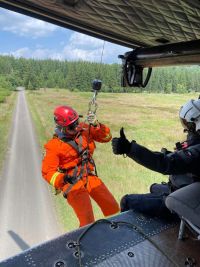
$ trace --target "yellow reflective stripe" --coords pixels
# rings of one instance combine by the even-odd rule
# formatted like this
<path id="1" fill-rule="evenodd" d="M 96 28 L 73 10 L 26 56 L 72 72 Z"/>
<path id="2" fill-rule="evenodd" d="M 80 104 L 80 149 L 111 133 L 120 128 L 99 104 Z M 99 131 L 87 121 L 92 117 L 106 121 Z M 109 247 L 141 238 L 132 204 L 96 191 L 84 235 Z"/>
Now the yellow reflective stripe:
<path id="1" fill-rule="evenodd" d="M 52 177 L 50 181 L 50 184 L 53 186 L 55 186 L 55 182 L 57 177 L 60 173 L 61 172 L 55 172 Z"/>
<path id="2" fill-rule="evenodd" d="M 103 140 L 107 140 L 107 139 L 111 138 L 111 134 L 108 134 L 107 136 L 103 138 Z"/>

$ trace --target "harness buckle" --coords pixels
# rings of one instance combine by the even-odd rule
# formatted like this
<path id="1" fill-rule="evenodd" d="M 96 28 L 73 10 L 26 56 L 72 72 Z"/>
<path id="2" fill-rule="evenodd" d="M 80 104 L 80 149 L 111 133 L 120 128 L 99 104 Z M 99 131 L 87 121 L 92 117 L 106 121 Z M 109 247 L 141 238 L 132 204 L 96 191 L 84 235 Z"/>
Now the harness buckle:
<path id="1" fill-rule="evenodd" d="M 88 154 L 89 154 L 87 149 L 85 150 L 84 150 L 81 156 L 82 160 L 84 161 L 88 161 Z"/>

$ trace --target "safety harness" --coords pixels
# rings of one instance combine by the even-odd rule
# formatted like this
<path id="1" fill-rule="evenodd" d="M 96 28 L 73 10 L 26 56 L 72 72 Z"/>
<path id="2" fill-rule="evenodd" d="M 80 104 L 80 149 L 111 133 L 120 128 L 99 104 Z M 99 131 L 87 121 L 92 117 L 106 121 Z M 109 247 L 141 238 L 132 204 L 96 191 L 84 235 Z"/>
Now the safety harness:
<path id="1" fill-rule="evenodd" d="M 167 183 L 163 182 L 162 182 L 161 186 L 160 184 L 152 184 L 150 191 L 153 192 L 154 192 L 158 191 L 158 187 L 164 194 L 166 193 L 167 195 L 183 187 L 195 182 L 199 181 L 199 176 L 192 173 L 187 173 L 185 174 L 177 174 L 169 175 L 169 180 Z M 177 142 L 175 145 L 175 151 L 183 151 L 191 147 L 191 146 L 198 145 L 200 144 L 200 139 L 198 138 L 193 139 L 187 140 L 183 142 Z M 170 154 L 172 153 L 165 148 L 162 148 L 161 151 L 164 154 Z M 189 156 L 191 153 L 191 151 L 187 151 L 184 153 L 187 153 Z"/>
<path id="2" fill-rule="evenodd" d="M 83 176 L 86 171 L 86 177 L 87 179 L 85 187 L 86 185 L 87 187 L 88 178 L 88 174 L 91 174 L 97 176 L 97 172 L 95 163 L 93 159 L 90 154 L 88 145 L 85 149 L 82 147 L 82 143 L 83 139 L 81 134 L 78 138 L 79 142 L 78 143 L 74 140 L 69 140 L 65 138 L 62 138 L 61 140 L 66 143 L 73 147 L 77 152 L 78 153 L 79 161 L 76 166 L 67 168 L 68 169 L 62 169 L 61 171 L 65 173 L 64 184 L 70 183 L 70 185 L 67 189 L 63 194 L 64 197 L 67 198 L 67 195 L 72 188 Z M 92 173 L 89 168 L 88 163 L 91 163 L 94 167 L 94 172 Z M 69 170 L 73 170 L 73 174 L 71 175 L 67 175 L 67 173 Z M 79 173 L 78 174 L 79 166 L 81 166 L 80 169 Z"/>
<path id="3" fill-rule="evenodd" d="M 76 166 L 75 167 L 71 167 L 67 169 L 59 169 L 59 171 L 65 174 L 64 178 L 64 182 L 65 184 L 69 183 L 70 185 L 67 189 L 63 194 L 64 197 L 67 198 L 67 195 L 73 186 L 81 179 L 82 179 L 85 169 L 86 171 L 86 182 L 85 187 L 87 186 L 88 178 L 88 174 L 91 174 L 97 176 L 97 171 L 95 163 L 92 157 L 89 152 L 89 142 L 90 130 L 91 124 L 89 124 L 88 134 L 87 147 L 83 150 L 82 143 L 82 136 L 80 133 L 78 137 L 79 138 L 79 142 L 78 143 L 74 140 L 70 140 L 65 137 L 66 136 L 59 137 L 60 133 L 58 128 L 58 132 L 56 134 L 58 138 L 64 142 L 69 144 L 70 145 L 77 151 L 79 159 L 80 159 Z M 92 99 L 89 103 L 88 111 L 88 115 L 91 111 L 93 114 L 97 114 L 96 113 L 98 106 L 96 99 L 97 95 L 101 88 L 102 82 L 101 80 L 95 79 L 92 83 L 92 88 L 94 92 Z M 94 172 L 91 172 L 89 168 L 88 163 L 91 163 L 94 167 Z M 67 171 L 74 169 L 73 171 L 73 175 L 67 175 Z M 78 174 L 78 168 L 81 164 L 80 172 Z M 102 62 L 103 51 L 102 49 L 102 53 L 101 60 Z M 104 50 L 104 45 L 103 48 Z"/>

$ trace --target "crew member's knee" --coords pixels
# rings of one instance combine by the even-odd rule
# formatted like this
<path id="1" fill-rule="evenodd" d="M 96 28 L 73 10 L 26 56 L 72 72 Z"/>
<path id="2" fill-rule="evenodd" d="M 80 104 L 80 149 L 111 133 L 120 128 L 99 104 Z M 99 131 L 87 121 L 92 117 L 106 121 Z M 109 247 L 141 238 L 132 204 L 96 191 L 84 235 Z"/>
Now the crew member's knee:
<path id="1" fill-rule="evenodd" d="M 120 202 L 121 213 L 122 212 L 130 210 L 136 210 L 140 211 L 140 210 L 142 203 L 141 199 L 143 196 L 144 195 L 136 194 L 127 194 L 123 196 Z"/>
<path id="2" fill-rule="evenodd" d="M 127 198 L 128 198 L 128 195 L 124 195 L 121 200 L 120 203 L 120 208 L 121 212 L 123 212 L 129 210 Z"/>

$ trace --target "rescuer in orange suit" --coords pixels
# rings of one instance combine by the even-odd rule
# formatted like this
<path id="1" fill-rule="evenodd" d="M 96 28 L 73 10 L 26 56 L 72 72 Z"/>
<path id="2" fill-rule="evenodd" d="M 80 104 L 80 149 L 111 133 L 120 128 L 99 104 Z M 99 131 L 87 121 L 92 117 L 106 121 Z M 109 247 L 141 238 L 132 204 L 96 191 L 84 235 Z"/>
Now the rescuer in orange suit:
<path id="1" fill-rule="evenodd" d="M 95 149 L 95 142 L 105 143 L 110 141 L 112 137 L 109 128 L 105 125 L 97 121 L 96 116 L 93 112 L 89 112 L 87 118 L 88 123 L 83 122 L 79 123 L 79 116 L 75 110 L 68 106 L 58 106 L 54 112 L 54 119 L 56 124 L 55 133 L 52 139 L 47 142 L 44 146 L 46 151 L 42 164 L 42 174 L 45 180 L 57 189 L 62 191 L 64 196 L 72 207 L 78 218 L 80 223 L 80 227 L 86 225 L 95 221 L 92 207 L 90 197 L 96 201 L 105 216 L 109 216 L 119 212 L 119 206 L 114 197 L 99 177 L 97 176 L 95 164 L 92 156 Z"/>

